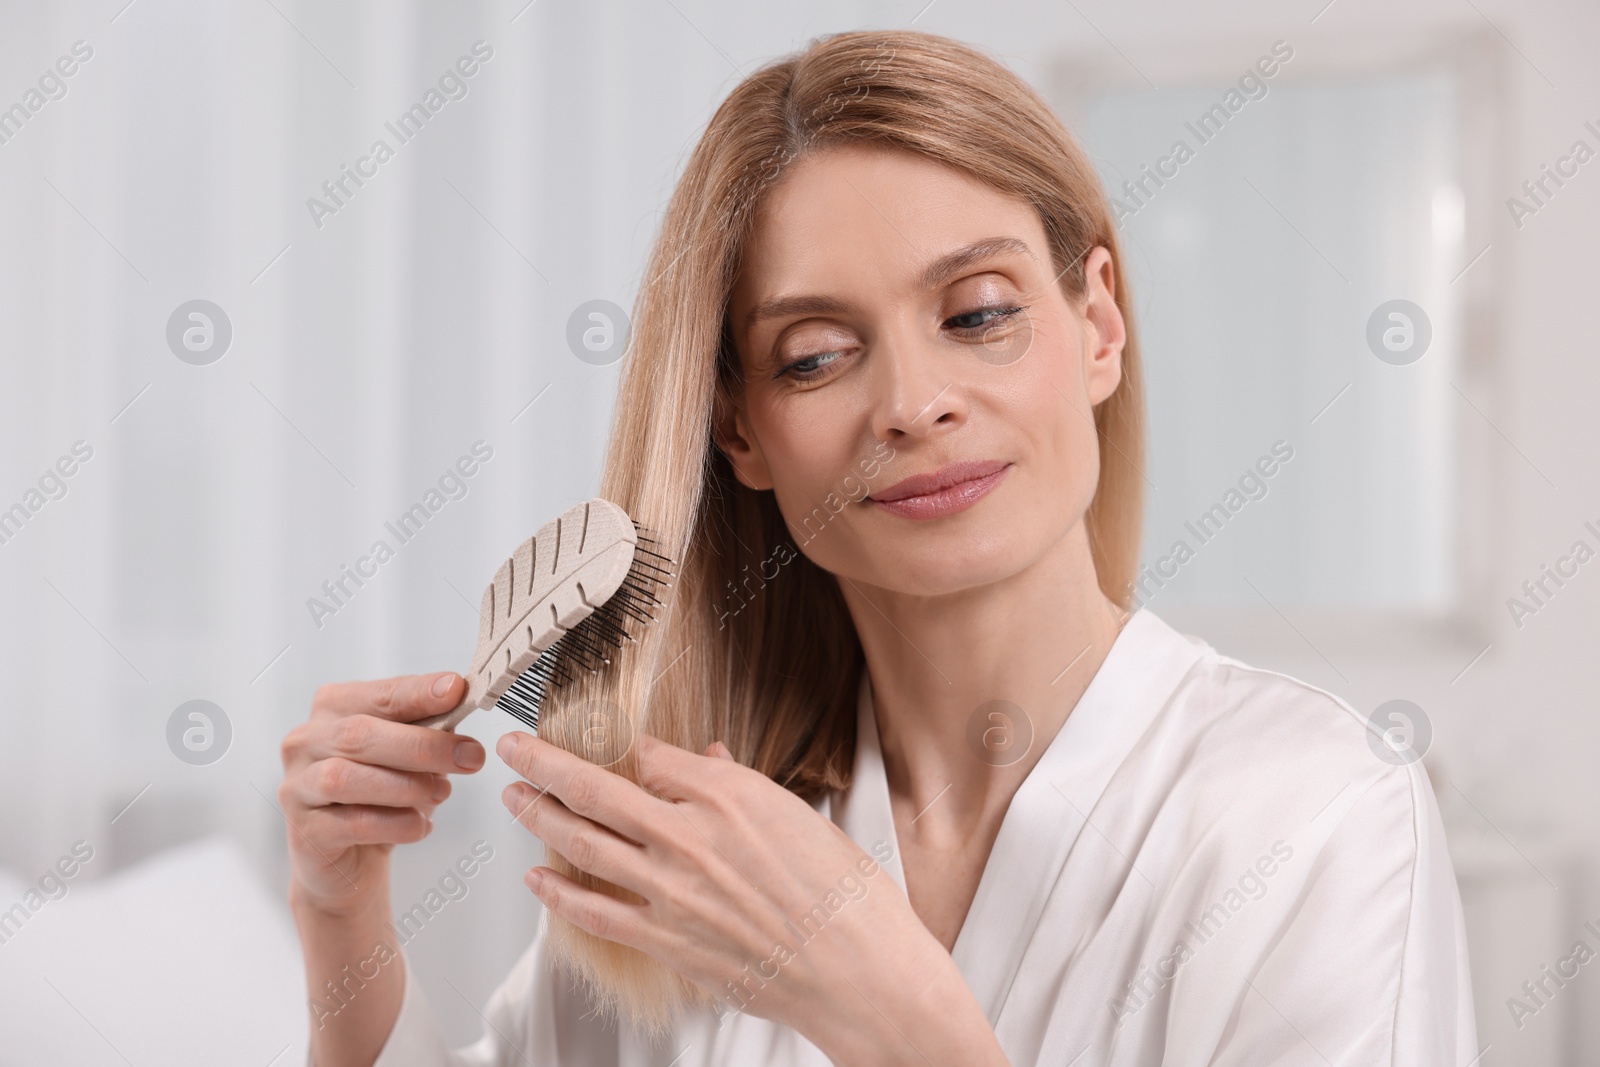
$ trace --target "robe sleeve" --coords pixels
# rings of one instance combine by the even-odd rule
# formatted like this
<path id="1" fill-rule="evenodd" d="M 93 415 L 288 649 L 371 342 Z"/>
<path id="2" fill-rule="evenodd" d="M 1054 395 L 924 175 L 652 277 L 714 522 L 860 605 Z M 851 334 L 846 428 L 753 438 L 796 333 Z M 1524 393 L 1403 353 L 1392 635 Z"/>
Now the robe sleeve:
<path id="1" fill-rule="evenodd" d="M 1478 1057 L 1462 908 L 1433 791 L 1420 764 L 1388 768 L 1361 795 L 1314 854 L 1303 857 L 1310 870 L 1253 972 L 1239 990 L 1226 1033 L 1209 1062 L 1214 1067 L 1298 1067 L 1302 1064 L 1357 1063 L 1398 1067 L 1461 1067 Z"/>

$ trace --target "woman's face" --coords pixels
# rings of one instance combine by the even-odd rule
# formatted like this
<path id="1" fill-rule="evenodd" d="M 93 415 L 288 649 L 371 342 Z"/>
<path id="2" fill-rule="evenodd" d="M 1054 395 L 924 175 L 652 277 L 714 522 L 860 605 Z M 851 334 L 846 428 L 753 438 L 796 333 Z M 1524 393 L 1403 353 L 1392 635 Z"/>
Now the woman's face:
<path id="1" fill-rule="evenodd" d="M 1084 258 L 1090 284 L 1082 300 L 1069 301 L 1058 283 L 1042 224 L 1034 208 L 925 157 L 894 149 L 852 146 L 825 150 L 802 159 L 763 205 L 730 303 L 731 324 L 746 383 L 735 409 L 718 413 L 718 441 L 745 485 L 771 491 L 801 551 L 825 570 L 860 583 L 914 595 L 938 595 L 998 581 L 1025 570 L 1058 545 L 1082 520 L 1096 487 L 1100 456 L 1091 410 L 1118 385 L 1125 326 L 1113 300 L 1110 255 L 1098 247 Z"/>

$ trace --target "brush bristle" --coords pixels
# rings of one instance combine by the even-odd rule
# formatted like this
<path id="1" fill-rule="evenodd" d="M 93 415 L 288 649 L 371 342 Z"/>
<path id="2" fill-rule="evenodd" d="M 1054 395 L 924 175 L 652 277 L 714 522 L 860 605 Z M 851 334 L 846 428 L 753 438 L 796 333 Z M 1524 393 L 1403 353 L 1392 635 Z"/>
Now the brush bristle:
<path id="1" fill-rule="evenodd" d="M 656 593 L 668 585 L 674 560 L 654 550 L 657 543 L 650 533 L 635 522 L 637 542 L 631 567 L 619 588 L 601 607 L 564 635 L 514 680 L 494 705 L 537 731 L 541 705 L 550 691 L 572 683 L 582 672 L 595 673 L 610 663 L 612 653 L 636 639 L 635 631 L 654 621 L 654 611 L 663 605 Z"/>

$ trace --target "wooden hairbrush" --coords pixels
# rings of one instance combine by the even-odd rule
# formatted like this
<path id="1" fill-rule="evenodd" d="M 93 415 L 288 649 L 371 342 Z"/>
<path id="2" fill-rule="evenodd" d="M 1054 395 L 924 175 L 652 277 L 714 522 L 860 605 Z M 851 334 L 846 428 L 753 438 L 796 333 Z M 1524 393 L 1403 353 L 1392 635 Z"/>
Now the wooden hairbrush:
<path id="1" fill-rule="evenodd" d="M 479 634 L 465 697 L 453 710 L 418 723 L 450 731 L 474 709 L 495 705 L 537 731 L 540 707 L 548 691 L 574 681 L 580 671 L 596 672 L 610 662 L 612 652 L 635 639 L 635 630 L 654 621 L 654 611 L 663 604 L 657 594 L 667 586 L 673 560 L 655 550 L 656 541 L 617 504 L 598 497 L 570 509 L 544 525 L 502 564 L 481 598 Z"/>

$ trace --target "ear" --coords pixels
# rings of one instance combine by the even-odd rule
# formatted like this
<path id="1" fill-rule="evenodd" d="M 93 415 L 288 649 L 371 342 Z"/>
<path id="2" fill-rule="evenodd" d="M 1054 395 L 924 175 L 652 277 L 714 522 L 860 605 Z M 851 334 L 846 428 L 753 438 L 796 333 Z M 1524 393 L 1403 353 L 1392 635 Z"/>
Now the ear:
<path id="1" fill-rule="evenodd" d="M 1082 298 L 1082 316 L 1088 328 L 1085 332 L 1084 373 L 1086 390 L 1091 406 L 1099 404 L 1114 392 L 1121 379 L 1122 352 L 1127 338 L 1126 324 L 1116 301 L 1116 273 L 1110 253 L 1104 246 L 1097 246 L 1090 252 L 1085 264 L 1085 291 Z"/>
<path id="2" fill-rule="evenodd" d="M 754 490 L 770 490 L 773 485 L 765 458 L 758 442 L 750 428 L 742 404 L 727 399 L 719 388 L 714 405 L 713 422 L 713 433 L 715 444 L 728 458 L 740 483 Z"/>

